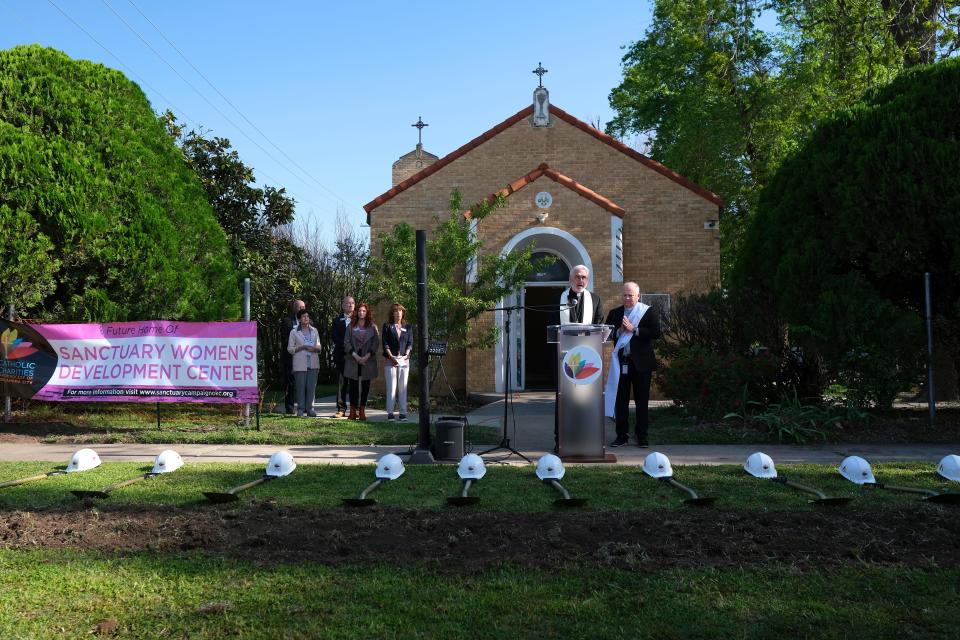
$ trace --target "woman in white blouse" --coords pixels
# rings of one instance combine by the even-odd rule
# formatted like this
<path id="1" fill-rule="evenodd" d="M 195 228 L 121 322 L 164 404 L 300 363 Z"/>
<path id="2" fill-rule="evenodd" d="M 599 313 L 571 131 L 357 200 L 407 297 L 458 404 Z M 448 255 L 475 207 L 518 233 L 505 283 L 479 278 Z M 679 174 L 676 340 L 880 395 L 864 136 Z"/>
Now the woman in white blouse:
<path id="1" fill-rule="evenodd" d="M 287 350 L 292 356 L 295 387 L 295 398 L 297 405 L 297 417 L 303 417 L 305 412 L 308 417 L 316 417 L 313 406 L 319 370 L 319 334 L 317 329 L 311 325 L 311 319 L 309 313 L 305 308 L 297 312 L 298 325 L 290 332 Z"/>

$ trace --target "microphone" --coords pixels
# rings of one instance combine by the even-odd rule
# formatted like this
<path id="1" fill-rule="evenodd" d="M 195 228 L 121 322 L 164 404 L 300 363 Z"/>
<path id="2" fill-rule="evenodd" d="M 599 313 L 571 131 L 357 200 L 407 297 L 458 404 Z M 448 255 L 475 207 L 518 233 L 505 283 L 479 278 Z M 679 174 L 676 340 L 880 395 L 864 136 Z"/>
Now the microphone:
<path id="1" fill-rule="evenodd" d="M 574 308 L 579 305 L 580 300 L 580 296 L 575 296 L 571 297 L 571 294 L 568 294 L 568 308 Z"/>

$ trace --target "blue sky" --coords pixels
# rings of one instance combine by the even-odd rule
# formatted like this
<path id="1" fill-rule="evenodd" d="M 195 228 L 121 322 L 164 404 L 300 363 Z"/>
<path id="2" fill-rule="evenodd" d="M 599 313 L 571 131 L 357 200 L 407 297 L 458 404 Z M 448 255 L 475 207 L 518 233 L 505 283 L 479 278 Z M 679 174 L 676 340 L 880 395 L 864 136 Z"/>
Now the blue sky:
<path id="1" fill-rule="evenodd" d="M 531 72 L 542 60 L 553 102 L 581 120 L 604 123 L 613 116 L 606 97 L 621 79 L 622 46 L 642 37 L 650 21 L 650 3 L 641 1 L 571 2 L 368 2 L 364 3 L 142 0 L 0 0 L 0 48 L 37 43 L 120 70 L 142 87 L 157 112 L 169 107 L 189 126 L 228 138 L 262 183 L 286 187 L 297 201 L 297 223 L 319 228 L 326 239 L 332 238 L 339 209 L 356 231 L 365 231 L 362 205 L 389 188 L 391 162 L 415 147 L 417 130 L 409 126 L 423 116 L 425 148 L 441 157 L 527 105 L 538 78 Z"/>

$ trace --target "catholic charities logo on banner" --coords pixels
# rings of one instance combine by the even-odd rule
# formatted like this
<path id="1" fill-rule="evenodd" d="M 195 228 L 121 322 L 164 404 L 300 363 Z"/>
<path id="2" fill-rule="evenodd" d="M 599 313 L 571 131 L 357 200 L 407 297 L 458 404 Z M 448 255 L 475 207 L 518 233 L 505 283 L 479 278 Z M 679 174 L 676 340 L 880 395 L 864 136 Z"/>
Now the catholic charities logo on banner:
<path id="1" fill-rule="evenodd" d="M 601 375 L 602 361 L 600 354 L 589 346 L 580 346 L 569 351 L 563 359 L 563 370 L 566 377 L 576 384 L 589 384 L 595 381 Z"/>
<path id="2" fill-rule="evenodd" d="M 57 357 L 49 343 L 31 325 L 0 320 L 0 387 L 1 395 L 30 398 L 45 385 L 54 372 L 57 361 Z"/>

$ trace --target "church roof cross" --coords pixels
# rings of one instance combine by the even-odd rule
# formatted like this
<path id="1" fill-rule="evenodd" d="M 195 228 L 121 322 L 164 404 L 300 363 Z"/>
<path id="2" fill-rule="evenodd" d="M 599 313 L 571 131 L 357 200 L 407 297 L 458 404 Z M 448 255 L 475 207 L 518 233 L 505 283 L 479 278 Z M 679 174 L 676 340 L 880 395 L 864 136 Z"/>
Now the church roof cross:
<path id="1" fill-rule="evenodd" d="M 542 82 L 542 78 L 544 74 L 548 73 L 548 70 L 542 67 L 542 62 L 538 62 L 538 67 L 531 72 L 539 76 L 539 87 L 543 86 Z"/>
<path id="2" fill-rule="evenodd" d="M 422 128 L 429 126 L 428 124 L 423 122 L 421 116 L 418 116 L 418 121 L 410 126 L 418 128 L 418 145 L 422 145 Z"/>

